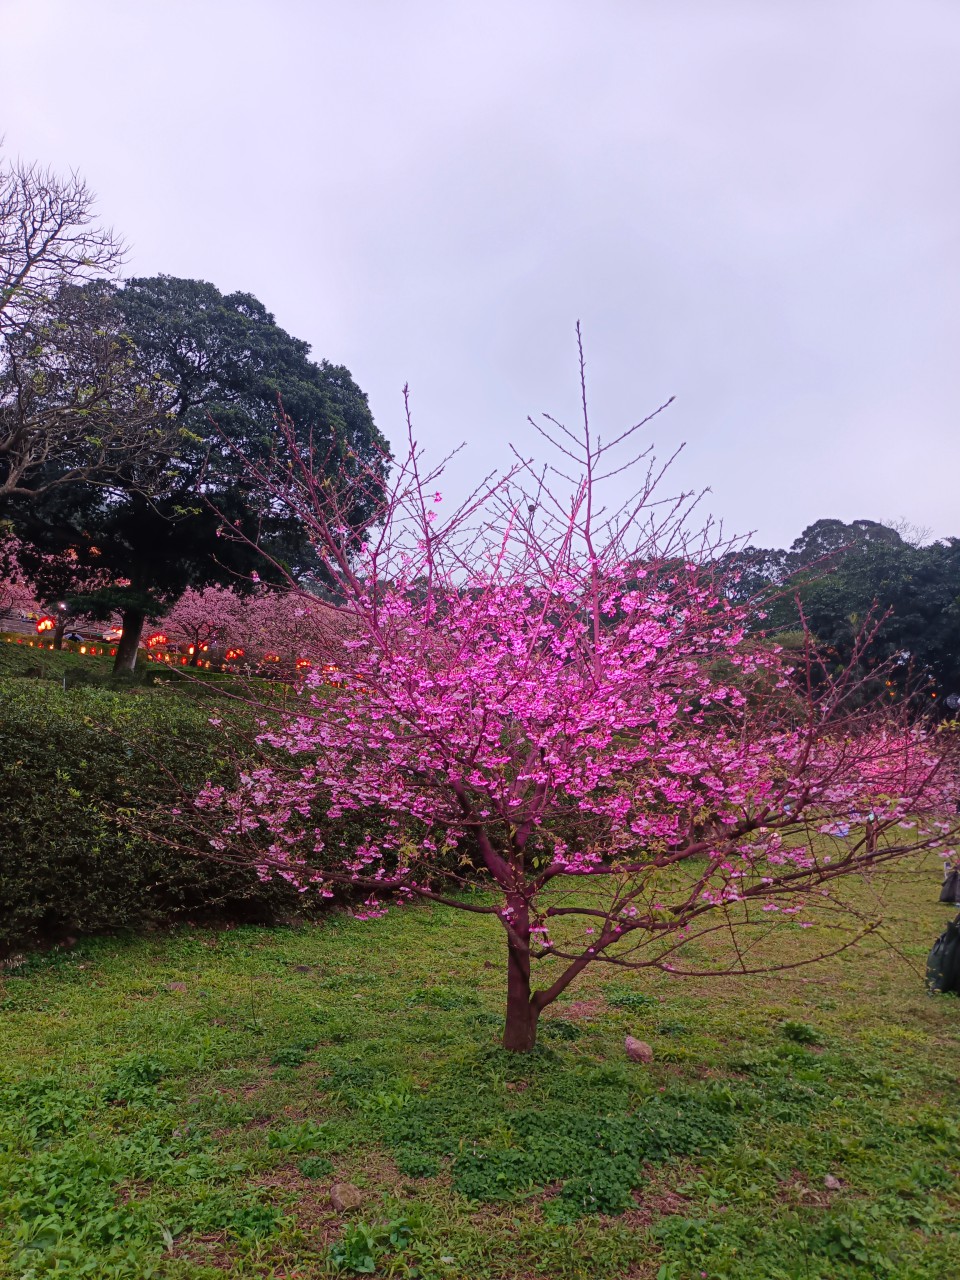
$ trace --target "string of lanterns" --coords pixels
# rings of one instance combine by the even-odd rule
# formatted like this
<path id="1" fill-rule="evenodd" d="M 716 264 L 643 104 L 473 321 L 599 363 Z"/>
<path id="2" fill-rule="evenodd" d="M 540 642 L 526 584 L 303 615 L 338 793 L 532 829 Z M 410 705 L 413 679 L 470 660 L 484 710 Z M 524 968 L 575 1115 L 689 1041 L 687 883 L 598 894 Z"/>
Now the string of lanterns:
<path id="1" fill-rule="evenodd" d="M 190 644 L 186 653 L 167 650 L 170 640 L 165 633 L 157 631 L 144 639 L 145 657 L 147 661 L 169 665 L 188 665 L 194 660 L 197 652 L 196 646 Z M 57 619 L 45 614 L 36 620 L 37 639 L 7 634 L 4 638 L 6 643 L 54 651 L 57 646 L 45 638 L 57 628 Z M 74 641 L 61 641 L 61 649 L 91 657 L 116 657 L 117 647 L 108 643 Z M 264 654 L 258 665 L 261 671 L 278 670 L 282 660 L 281 655 L 273 652 Z M 334 663 L 325 663 L 320 667 L 325 682 L 337 684 L 342 674 Z M 226 650 L 220 669 L 226 670 L 226 664 L 243 659 L 245 651 L 241 646 Z M 302 657 L 295 660 L 295 670 L 298 675 L 306 675 L 315 665 L 312 659 Z M 212 667 L 211 660 L 197 658 L 194 665 L 208 670 Z M 201 653 L 209 652 L 209 644 L 203 643 L 199 647 Z"/>

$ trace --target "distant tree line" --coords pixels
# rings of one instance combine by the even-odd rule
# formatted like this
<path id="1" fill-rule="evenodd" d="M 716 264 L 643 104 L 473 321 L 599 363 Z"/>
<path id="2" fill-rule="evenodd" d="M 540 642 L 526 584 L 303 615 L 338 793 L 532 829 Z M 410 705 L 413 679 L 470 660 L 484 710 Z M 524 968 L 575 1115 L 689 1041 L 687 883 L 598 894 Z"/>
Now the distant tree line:
<path id="1" fill-rule="evenodd" d="M 893 697 L 910 687 L 921 696 L 942 700 L 960 692 L 960 537 L 925 542 L 923 533 L 895 524 L 862 519 L 846 523 L 838 519 L 822 519 L 807 527 L 787 550 L 749 546 L 724 556 L 721 568 L 734 571 L 735 581 L 727 588 L 740 600 L 762 600 L 766 616 L 756 624 L 789 642 L 805 622 L 817 642 L 819 652 L 838 666 L 849 664 L 864 628 L 877 630 L 865 661 L 873 666 L 893 658 L 894 671 L 886 674 Z"/>
<path id="2" fill-rule="evenodd" d="M 76 175 L 63 179 L 36 166 L 0 163 L 0 581 L 10 598 L 16 586 L 79 617 L 122 620 L 117 669 L 132 669 L 146 621 L 168 615 L 185 593 L 228 587 L 243 595 L 292 580 L 322 588 L 324 571 L 302 520 L 259 479 L 309 464 L 326 483 L 360 496 L 348 511 L 350 529 L 361 529 L 379 500 L 378 485 L 357 486 L 357 476 L 386 478 L 390 449 L 374 422 L 365 396 L 344 366 L 311 359 L 309 345 L 284 331 L 263 304 L 247 292 L 222 293 L 211 283 L 168 276 L 122 279 L 124 246 L 115 234 L 95 222 L 92 193 Z M 960 694 L 960 538 L 930 542 L 888 522 L 823 519 L 809 526 L 787 550 L 747 546 L 721 559 L 727 593 L 765 606 L 757 625 L 786 639 L 809 628 L 821 654 L 841 668 L 853 659 L 862 630 L 880 622 L 869 663 L 898 657 L 899 685 L 921 682 L 930 698 Z M 295 436 L 275 430 L 281 404 Z"/>

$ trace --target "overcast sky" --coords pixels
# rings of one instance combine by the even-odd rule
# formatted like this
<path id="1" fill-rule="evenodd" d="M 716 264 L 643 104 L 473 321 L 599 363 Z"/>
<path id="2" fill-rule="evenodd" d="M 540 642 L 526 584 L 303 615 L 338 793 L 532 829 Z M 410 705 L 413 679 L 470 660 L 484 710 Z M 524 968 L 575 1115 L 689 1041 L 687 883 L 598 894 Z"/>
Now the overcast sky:
<path id="1" fill-rule="evenodd" d="M 661 454 L 686 441 L 675 484 L 713 489 L 707 504 L 731 531 L 751 532 L 762 545 L 785 545 L 818 516 L 906 518 L 940 535 L 960 534 L 958 198 L 960 194 L 960 3 L 956 0 L 200 0 L 0 0 L 0 128 L 9 154 L 81 171 L 98 194 L 101 214 L 130 240 L 129 274 L 194 276 L 259 296 L 286 329 L 353 372 L 388 439 L 401 438 L 403 382 L 410 382 L 418 437 L 436 452 L 466 440 L 450 488 L 506 461 L 508 441 L 532 451 L 528 413 L 576 419 L 578 396 L 574 324 L 583 321 L 594 424 L 612 432 L 676 394 L 652 432 Z"/>

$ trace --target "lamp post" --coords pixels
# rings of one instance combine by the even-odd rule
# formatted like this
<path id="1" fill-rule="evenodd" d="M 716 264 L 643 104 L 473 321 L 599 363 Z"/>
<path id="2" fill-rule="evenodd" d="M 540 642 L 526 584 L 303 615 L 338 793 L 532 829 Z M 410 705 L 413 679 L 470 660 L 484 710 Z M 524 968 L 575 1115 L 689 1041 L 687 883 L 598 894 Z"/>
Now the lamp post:
<path id="1" fill-rule="evenodd" d="M 66 626 L 69 611 L 67 603 L 62 601 L 57 603 L 55 613 L 55 624 L 53 637 L 54 647 L 58 651 L 62 649 L 63 637 Z"/>

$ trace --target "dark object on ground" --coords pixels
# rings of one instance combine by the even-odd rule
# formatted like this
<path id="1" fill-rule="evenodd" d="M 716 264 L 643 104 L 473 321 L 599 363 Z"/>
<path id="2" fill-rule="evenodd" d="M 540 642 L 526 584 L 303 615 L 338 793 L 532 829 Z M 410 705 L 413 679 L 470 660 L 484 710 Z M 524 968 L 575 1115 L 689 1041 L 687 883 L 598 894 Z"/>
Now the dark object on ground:
<path id="1" fill-rule="evenodd" d="M 948 904 L 960 905 L 960 868 L 953 868 L 946 873 L 940 893 L 939 902 Z"/>
<path id="2" fill-rule="evenodd" d="M 955 920 L 951 921 L 935 943 L 928 956 L 927 965 L 927 984 L 930 991 L 960 993 L 960 915 Z"/>

